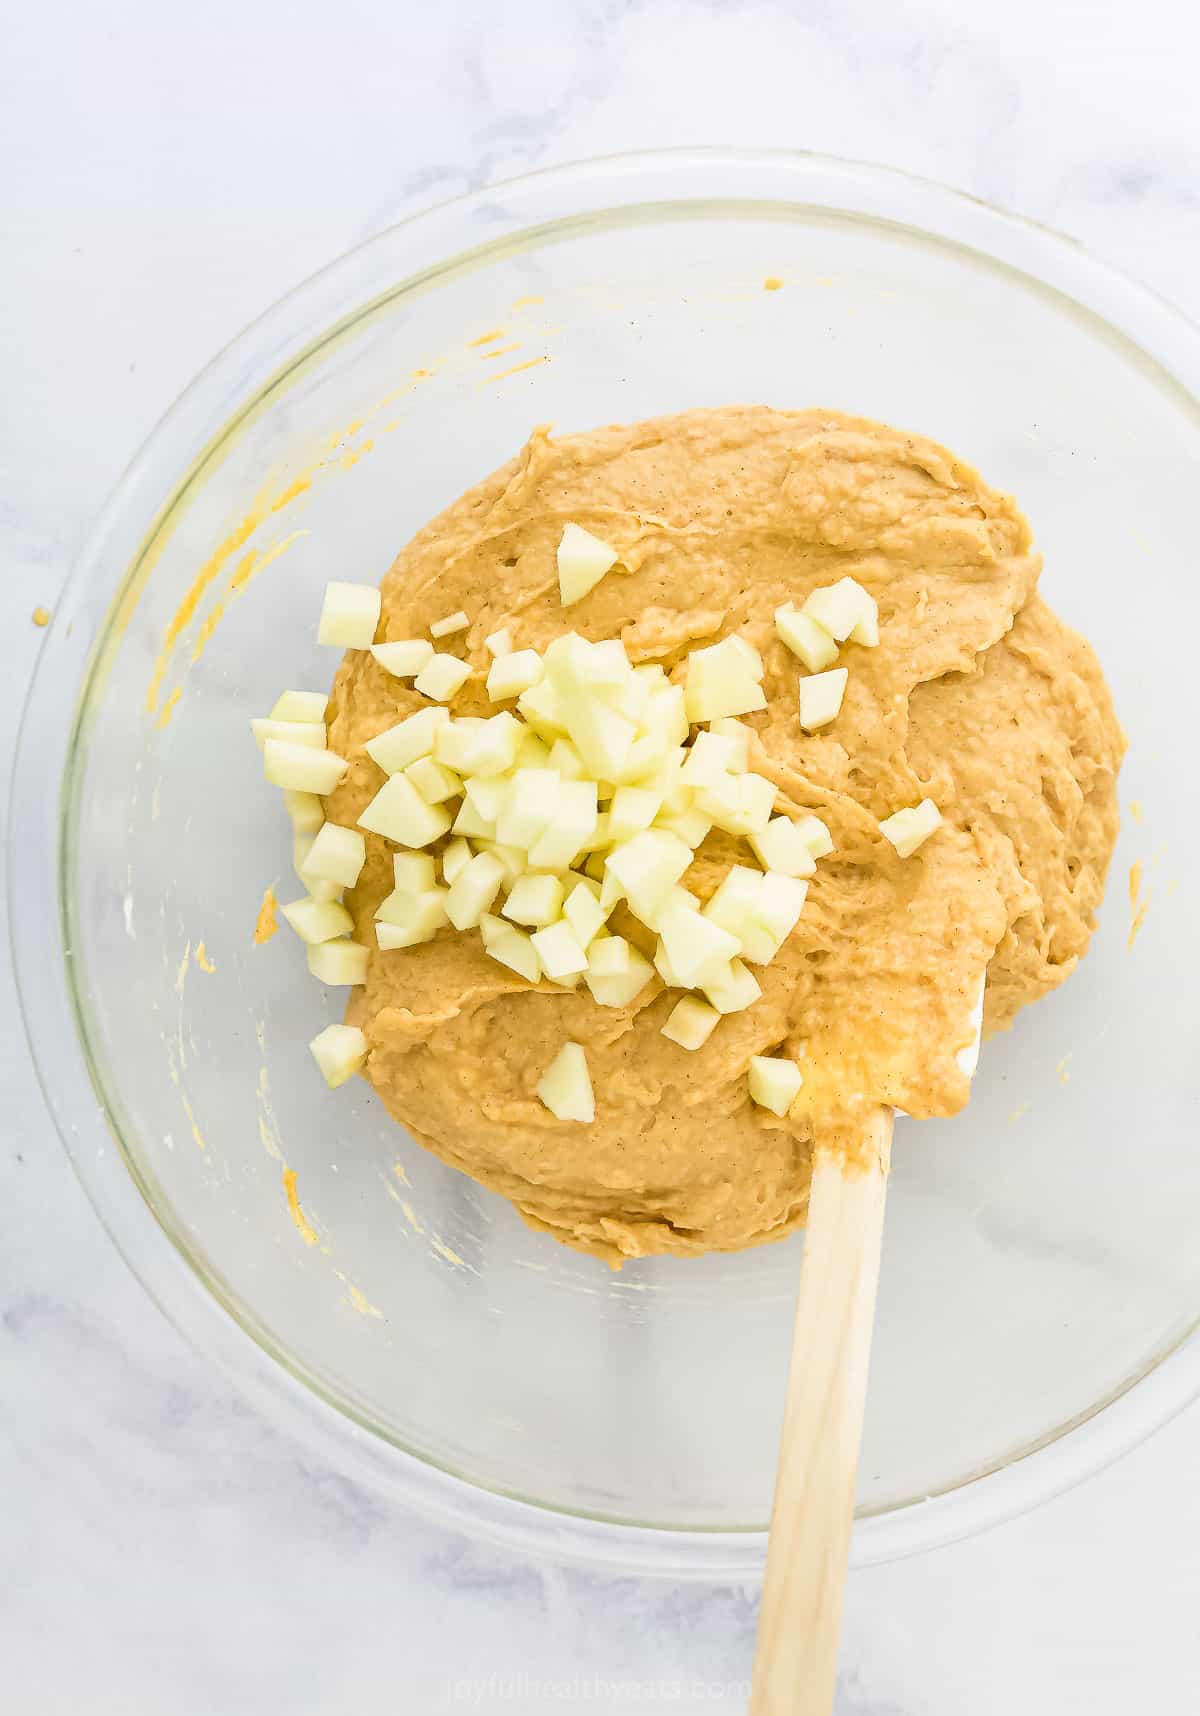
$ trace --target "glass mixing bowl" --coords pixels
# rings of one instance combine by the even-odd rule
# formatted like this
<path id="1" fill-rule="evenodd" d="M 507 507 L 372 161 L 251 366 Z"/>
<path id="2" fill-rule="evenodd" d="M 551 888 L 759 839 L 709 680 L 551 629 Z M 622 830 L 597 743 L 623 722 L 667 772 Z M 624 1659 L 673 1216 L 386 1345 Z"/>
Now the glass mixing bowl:
<path id="1" fill-rule="evenodd" d="M 291 933 L 256 946 L 255 916 L 268 883 L 291 897 L 290 833 L 247 726 L 283 685 L 324 686 L 336 663 L 314 640 L 321 589 L 331 577 L 375 581 L 416 527 L 512 454 L 537 422 L 576 428 L 734 400 L 834 407 L 908 426 L 945 442 L 1022 499 L 1045 555 L 1047 597 L 1098 646 L 1132 743 L 1121 790 L 1128 815 L 1099 932 L 1085 970 L 986 1049 L 969 1112 L 951 1125 L 902 1123 L 897 1137 L 854 1548 L 859 1562 L 904 1553 L 979 1527 L 1081 1477 L 1184 1404 L 1200 1380 L 1196 1008 L 1200 921 L 1190 861 L 1200 835 L 1190 753 L 1200 722 L 1200 678 L 1189 665 L 1200 614 L 1194 555 L 1200 337 L 1166 306 L 1048 232 L 936 187 L 875 168 L 811 157 L 705 151 L 608 159 L 532 176 L 443 206 L 382 235 L 290 294 L 223 353 L 174 407 L 132 466 L 81 561 L 48 640 L 23 727 L 13 806 L 10 889 L 20 987 L 43 1084 L 79 1173 L 120 1248 L 168 1314 L 338 1463 L 479 1534 L 642 1571 L 731 1576 L 757 1567 L 768 1516 L 801 1240 L 701 1261 L 645 1261 L 616 1274 L 526 1228 L 506 1204 L 427 1155 L 388 1119 L 363 1081 L 328 1093 L 306 1047 L 344 998 L 310 980 Z M 1136 861 L 1150 909 L 1132 948 L 1128 872 Z"/>

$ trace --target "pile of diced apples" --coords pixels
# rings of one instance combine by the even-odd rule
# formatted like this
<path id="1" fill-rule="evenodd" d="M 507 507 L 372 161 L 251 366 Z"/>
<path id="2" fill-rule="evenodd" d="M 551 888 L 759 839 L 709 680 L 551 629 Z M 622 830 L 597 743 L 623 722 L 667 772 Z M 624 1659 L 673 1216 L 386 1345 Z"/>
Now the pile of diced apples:
<path id="1" fill-rule="evenodd" d="M 327 589 L 318 638 L 337 647 L 369 649 L 386 673 L 410 682 L 429 702 L 368 742 L 365 750 L 387 779 L 350 828 L 325 821 L 322 800 L 343 777 L 349 764 L 327 748 L 324 694 L 286 691 L 265 720 L 254 721 L 267 779 L 283 789 L 294 830 L 296 868 L 309 893 L 281 910 L 306 945 L 310 970 L 326 985 L 364 983 L 369 950 L 355 941 L 341 892 L 356 885 L 366 856 L 364 829 L 393 843 L 394 886 L 376 912 L 376 942 L 382 953 L 427 942 L 447 927 L 480 934 L 485 954 L 529 982 L 586 987 L 597 1006 L 630 1006 L 655 975 L 682 994 L 661 1030 L 687 1051 L 701 1048 L 724 1015 L 750 1007 L 762 993 L 752 967 L 771 963 L 796 925 L 817 860 L 834 850 L 829 831 L 815 815 L 775 816 L 776 785 L 749 767 L 751 731 L 738 717 L 765 708 L 762 657 L 737 633 L 690 653 L 678 684 L 659 665 L 631 663 L 619 638 L 594 643 L 570 631 L 542 651 L 515 648 L 509 629 L 488 637 L 487 696 L 495 704 L 516 704 L 486 718 L 453 716 L 446 706 L 471 675 L 470 664 L 420 638 L 375 644 L 381 595 L 367 586 L 332 583 Z M 775 615 L 777 635 L 812 671 L 800 681 L 800 721 L 807 731 L 828 724 L 840 709 L 847 670 L 828 670 L 841 642 L 878 643 L 876 603 L 853 579 L 846 578 Z M 560 1118 L 591 1121 L 595 1103 L 583 1048 L 567 1042 L 537 1086 L 541 1101 Z M 616 552 L 576 525 L 568 525 L 557 553 L 563 605 L 579 600 L 616 563 Z M 695 852 L 713 827 L 746 841 L 757 865 L 735 864 L 705 905 L 682 884 Z M 331 1026 L 313 1041 L 313 1052 L 329 1084 L 343 1083 L 366 1060 L 366 1036 L 351 1026 Z M 750 1095 L 763 1106 L 785 1115 L 802 1081 L 794 1061 L 754 1056 L 749 1072 Z M 929 800 L 880 824 L 902 856 L 914 850 L 941 819 Z M 652 963 L 607 923 L 620 901 L 657 937 Z M 461 610 L 429 627 L 434 640 L 468 629 L 470 619 Z"/>

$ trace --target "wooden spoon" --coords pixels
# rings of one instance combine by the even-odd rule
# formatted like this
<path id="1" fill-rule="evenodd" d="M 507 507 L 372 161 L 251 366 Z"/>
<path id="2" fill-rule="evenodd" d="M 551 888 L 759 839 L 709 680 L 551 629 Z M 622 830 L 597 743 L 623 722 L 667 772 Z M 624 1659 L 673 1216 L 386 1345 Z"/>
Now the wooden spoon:
<path id="1" fill-rule="evenodd" d="M 861 1147 L 852 1154 L 818 1146 L 814 1161 L 780 1455 L 771 1522 L 749 1716 L 829 1716 L 833 1706 L 843 1602 L 879 1268 L 893 1123 L 891 1108 L 873 1112 L 863 1127 Z"/>

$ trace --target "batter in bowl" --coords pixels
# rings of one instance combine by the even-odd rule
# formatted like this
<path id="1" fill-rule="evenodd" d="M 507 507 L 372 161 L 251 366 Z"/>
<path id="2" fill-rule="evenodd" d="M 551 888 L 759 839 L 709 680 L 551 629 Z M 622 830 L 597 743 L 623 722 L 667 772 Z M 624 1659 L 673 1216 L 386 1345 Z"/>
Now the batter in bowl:
<path id="1" fill-rule="evenodd" d="M 347 1016 L 368 1038 L 367 1075 L 391 1114 L 438 1156 L 509 1198 L 529 1222 L 605 1260 L 734 1249 L 782 1237 L 804 1222 L 815 1129 L 836 1126 L 843 1091 L 923 1117 L 953 1115 L 968 1097 L 957 1054 L 969 1040 L 980 971 L 987 970 L 985 1033 L 1008 1026 L 1020 1008 L 1063 982 L 1087 948 L 1117 830 L 1116 777 L 1124 744 L 1095 655 L 1036 594 L 1041 562 L 1017 505 L 934 442 L 838 413 L 740 407 L 698 411 L 556 439 L 539 429 L 517 457 L 434 520 L 402 551 L 383 582 L 379 640 L 416 638 L 456 609 L 469 617 L 456 649 L 475 671 L 453 701 L 454 715 L 494 714 L 484 691 L 488 635 L 509 627 L 521 648 L 543 649 L 569 628 L 592 640 L 621 638 L 630 659 L 679 671 L 688 652 L 737 632 L 761 651 L 767 708 L 744 717 L 754 734 L 749 766 L 778 786 L 777 811 L 816 813 L 830 828 L 835 850 L 818 865 L 802 915 L 775 961 L 758 970 L 762 999 L 724 1019 L 701 1049 L 688 1053 L 660 1032 L 677 996 L 655 978 L 627 1008 L 598 1007 L 586 990 L 530 983 L 488 958 L 478 937 L 447 930 L 423 945 L 379 953 L 372 920 L 392 886 L 391 847 L 369 834 L 365 867 L 345 901 L 369 953 L 365 986 L 354 989 Z M 774 611 L 850 575 L 878 601 L 880 646 L 843 648 L 849 679 L 837 721 L 809 734 L 797 722 L 797 661 L 775 634 Z M 367 650 L 350 650 L 339 669 L 329 710 L 329 746 L 351 765 L 325 806 L 329 820 L 351 826 L 385 780 L 363 745 L 427 701 L 383 670 Z M 597 1106 L 592 1125 L 557 1119 L 537 1097 L 537 1082 L 566 1039 L 585 1044 Z M 617 550 L 619 566 L 569 611 L 560 605 L 555 551 L 567 522 L 581 525 Z M 803 1064 L 804 1086 L 784 1119 L 752 1103 L 746 1089 L 750 1057 L 783 1052 Z M 914 857 L 901 858 L 879 831 L 883 818 L 930 797 L 944 822 Z M 704 901 L 746 849 L 715 831 L 700 845 L 685 885 Z M 651 955 L 654 938 L 621 906 L 609 925 Z"/>

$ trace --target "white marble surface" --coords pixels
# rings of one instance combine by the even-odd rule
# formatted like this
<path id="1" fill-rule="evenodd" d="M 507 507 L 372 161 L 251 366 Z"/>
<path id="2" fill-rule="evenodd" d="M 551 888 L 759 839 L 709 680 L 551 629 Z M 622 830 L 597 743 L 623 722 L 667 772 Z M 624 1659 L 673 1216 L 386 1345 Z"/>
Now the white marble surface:
<path id="1" fill-rule="evenodd" d="M 0 505 L 3 524 L 0 733 L 11 735 L 40 640 L 29 611 L 53 601 L 90 520 L 132 451 L 192 373 L 254 314 L 301 276 L 417 205 L 514 171 L 613 148 L 712 141 L 804 146 L 883 160 L 951 182 L 1065 229 L 1197 313 L 1200 135 L 1193 79 L 1200 29 L 1183 0 L 1145 0 L 1133 10 L 1090 0 L 966 7 L 958 1 L 531 0 L 319 6 L 307 0 L 121 0 L 85 7 L 47 0 L 7 11 L 0 65 L 0 205 L 7 255 L 0 326 Z M 416 1520 L 309 1460 L 237 1398 L 161 1319 L 115 1255 L 72 1178 L 28 1071 L 8 980 L 0 988 L 0 1654 L 5 1709 L 22 1715 L 391 1716 L 452 1708 L 737 1711 L 756 1614 L 750 1589 L 663 1587 L 529 1565 Z M 849 1589 L 842 1716 L 982 1716 L 1185 1711 L 1200 1703 L 1194 1618 L 1200 1593 L 1199 1411 L 1190 1412 L 1117 1467 L 1031 1517 L 916 1561 L 855 1574 Z"/>

